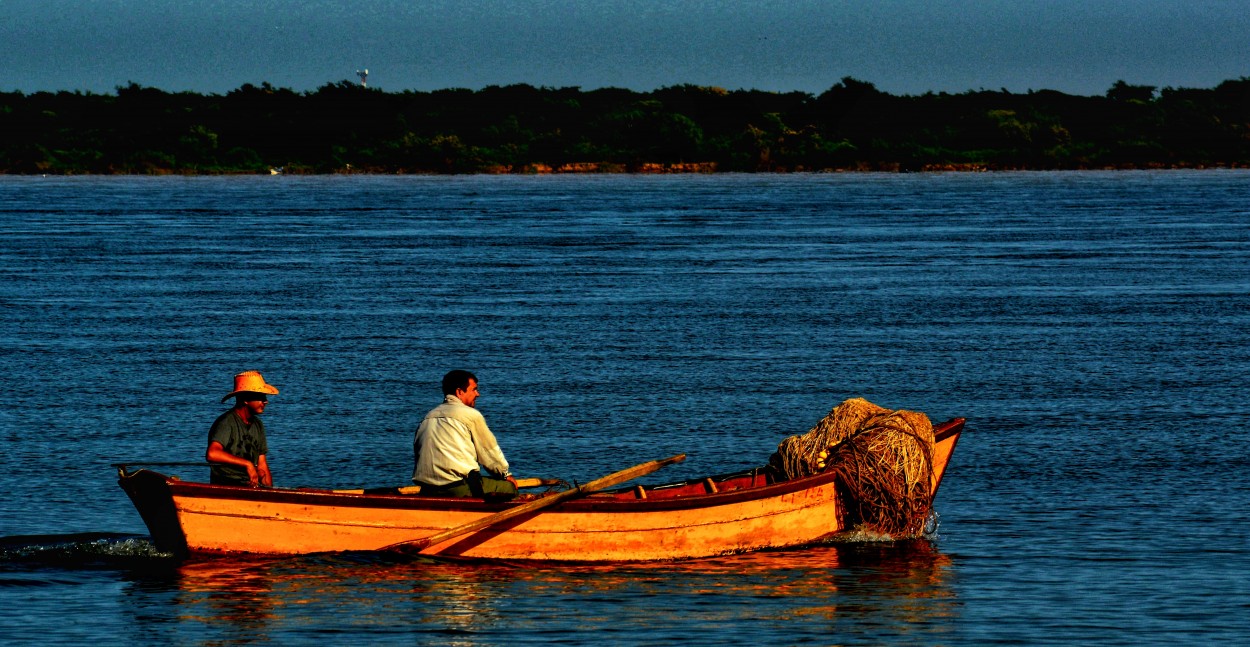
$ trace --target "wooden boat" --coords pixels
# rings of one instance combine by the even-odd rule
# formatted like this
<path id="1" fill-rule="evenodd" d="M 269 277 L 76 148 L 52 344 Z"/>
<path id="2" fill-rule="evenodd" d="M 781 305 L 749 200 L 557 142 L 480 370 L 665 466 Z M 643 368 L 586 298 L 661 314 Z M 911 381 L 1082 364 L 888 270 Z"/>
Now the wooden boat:
<path id="1" fill-rule="evenodd" d="M 422 554 L 459 558 L 576 561 L 640 561 L 697 558 L 764 549 L 799 546 L 828 540 L 847 530 L 840 527 L 838 487 L 836 476 L 829 473 L 772 483 L 765 467 L 736 473 L 659 486 L 618 488 L 577 498 L 427 547 Z M 187 482 L 146 469 L 131 470 L 119 467 L 119 483 L 136 505 L 158 549 L 178 555 L 235 553 L 290 554 L 378 550 L 478 520 L 520 504 L 394 494 L 350 493 L 313 489 L 261 489 Z M 931 489 L 935 495 L 965 422 L 957 418 L 936 426 Z"/>

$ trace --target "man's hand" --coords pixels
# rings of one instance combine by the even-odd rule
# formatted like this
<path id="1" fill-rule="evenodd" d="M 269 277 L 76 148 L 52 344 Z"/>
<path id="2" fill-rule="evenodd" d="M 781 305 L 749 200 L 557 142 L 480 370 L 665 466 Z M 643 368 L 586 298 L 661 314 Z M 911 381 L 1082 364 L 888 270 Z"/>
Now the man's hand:
<path id="1" fill-rule="evenodd" d="M 506 477 L 506 480 L 512 484 L 513 486 L 519 490 L 519 485 L 518 487 L 517 480 L 512 476 L 510 475 Z"/>
<path id="2" fill-rule="evenodd" d="M 272 476 L 267 464 L 266 456 L 262 455 L 258 458 L 257 467 L 260 485 L 266 487 L 272 487 Z"/>
<path id="3" fill-rule="evenodd" d="M 246 469 L 250 487 L 257 487 L 262 483 L 268 486 L 272 486 L 272 479 L 263 455 L 260 459 L 259 466 L 244 458 L 237 457 L 227 452 L 219 441 L 211 441 L 205 455 L 206 461 L 233 465 Z"/>

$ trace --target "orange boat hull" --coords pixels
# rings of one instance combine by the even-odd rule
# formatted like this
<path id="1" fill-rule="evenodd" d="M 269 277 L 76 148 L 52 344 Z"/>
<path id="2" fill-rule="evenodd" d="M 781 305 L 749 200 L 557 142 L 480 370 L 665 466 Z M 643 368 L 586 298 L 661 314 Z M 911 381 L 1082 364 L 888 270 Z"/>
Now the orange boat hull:
<path id="1" fill-rule="evenodd" d="M 426 548 L 423 554 L 480 559 L 582 561 L 643 561 L 693 558 L 814 543 L 840 533 L 837 483 L 831 473 L 769 485 L 762 470 L 647 489 L 633 488 L 589 495 Z M 388 494 L 339 493 L 323 490 L 256 489 L 185 482 L 147 470 L 124 474 L 120 482 L 141 513 L 158 548 L 181 555 L 192 553 L 233 553 L 296 554 L 345 551 L 370 551 L 424 537 L 502 511 L 515 504 Z M 935 493 L 963 426 L 962 418 L 935 427 L 933 485 Z"/>

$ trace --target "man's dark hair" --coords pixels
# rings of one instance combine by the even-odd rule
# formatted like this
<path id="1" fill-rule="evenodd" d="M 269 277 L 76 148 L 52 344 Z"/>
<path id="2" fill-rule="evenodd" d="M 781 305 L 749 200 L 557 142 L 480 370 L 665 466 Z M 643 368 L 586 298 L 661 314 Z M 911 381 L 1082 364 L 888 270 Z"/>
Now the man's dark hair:
<path id="1" fill-rule="evenodd" d="M 464 370 L 457 369 L 449 372 L 442 378 L 442 391 L 444 395 L 454 395 L 457 390 L 468 390 L 470 380 L 477 381 L 476 376 L 471 372 Z"/>

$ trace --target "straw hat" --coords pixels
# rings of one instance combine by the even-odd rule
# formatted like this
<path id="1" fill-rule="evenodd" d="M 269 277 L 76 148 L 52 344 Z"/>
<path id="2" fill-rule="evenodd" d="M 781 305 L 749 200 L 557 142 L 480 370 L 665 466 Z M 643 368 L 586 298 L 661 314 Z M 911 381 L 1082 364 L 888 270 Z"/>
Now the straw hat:
<path id="1" fill-rule="evenodd" d="M 234 376 L 234 391 L 230 393 L 222 398 L 223 403 L 230 398 L 246 392 L 269 394 L 278 394 L 279 390 L 275 387 L 265 382 L 259 371 L 245 371 Z"/>

